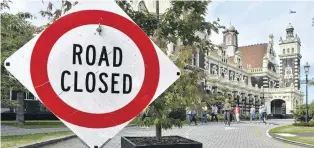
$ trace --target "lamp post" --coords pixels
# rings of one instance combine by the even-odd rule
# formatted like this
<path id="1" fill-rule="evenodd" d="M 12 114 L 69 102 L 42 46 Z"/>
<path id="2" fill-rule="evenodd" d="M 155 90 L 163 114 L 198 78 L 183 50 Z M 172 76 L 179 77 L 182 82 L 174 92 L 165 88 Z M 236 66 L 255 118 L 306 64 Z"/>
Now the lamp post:
<path id="1" fill-rule="evenodd" d="M 262 89 L 262 99 L 261 104 L 264 105 L 264 87 L 262 86 L 261 85 Z"/>
<path id="2" fill-rule="evenodd" d="M 304 67 L 304 69 L 306 76 L 306 120 L 305 118 L 307 124 L 308 122 L 308 76 L 310 65 L 309 66 L 308 61 Z"/>

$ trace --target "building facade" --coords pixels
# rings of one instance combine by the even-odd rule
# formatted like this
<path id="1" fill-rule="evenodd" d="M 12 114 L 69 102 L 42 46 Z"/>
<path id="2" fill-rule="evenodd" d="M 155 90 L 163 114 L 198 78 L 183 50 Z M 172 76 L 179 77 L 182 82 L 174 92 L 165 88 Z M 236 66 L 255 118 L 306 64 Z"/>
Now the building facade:
<path id="1" fill-rule="evenodd" d="M 222 93 L 221 88 L 226 88 L 231 92 L 227 92 L 231 99 L 241 108 L 241 114 L 247 115 L 252 105 L 254 105 L 257 112 L 260 105 L 265 105 L 267 108 L 267 114 L 271 116 L 285 115 L 291 115 L 291 111 L 295 110 L 297 104 L 303 104 L 303 94 L 300 88 L 300 62 L 301 58 L 300 51 L 301 44 L 300 39 L 294 32 L 293 26 L 289 24 L 286 29 L 286 37 L 280 37 L 279 42 L 280 54 L 277 55 L 274 48 L 274 39 L 273 34 L 269 35 L 269 42 L 238 47 L 238 37 L 239 33 L 234 26 L 231 25 L 223 31 L 222 45 L 221 43 L 222 49 L 210 51 L 206 53 L 199 52 L 194 54 L 192 58 L 192 65 L 200 68 L 207 74 L 207 78 L 201 82 L 208 93 Z M 145 11 L 152 13 L 156 12 L 155 1 L 142 0 L 138 1 L 129 1 L 134 10 Z M 170 7 L 170 1 L 161 1 L 159 5 L 161 6 L 160 12 L 161 14 L 165 12 L 167 7 Z M 168 47 L 170 51 L 176 50 L 172 43 Z M 277 56 L 279 56 L 280 62 L 275 61 Z"/>

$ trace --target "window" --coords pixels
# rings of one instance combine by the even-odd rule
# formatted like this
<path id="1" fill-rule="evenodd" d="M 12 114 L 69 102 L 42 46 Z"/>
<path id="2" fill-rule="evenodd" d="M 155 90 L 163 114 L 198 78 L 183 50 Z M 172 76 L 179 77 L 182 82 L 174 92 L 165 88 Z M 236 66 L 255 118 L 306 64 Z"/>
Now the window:
<path id="1" fill-rule="evenodd" d="M 285 54 L 285 49 L 283 49 L 283 54 Z"/>
<path id="2" fill-rule="evenodd" d="M 294 48 L 292 48 L 291 52 L 294 53 Z"/>
<path id="3" fill-rule="evenodd" d="M 289 47 L 287 50 L 287 53 L 291 52 L 290 51 Z"/>
<path id="4" fill-rule="evenodd" d="M 197 59 L 196 58 L 196 53 L 194 53 L 193 55 L 193 59 L 192 63 L 193 61 L 192 65 L 194 65 L 195 67 Z"/>

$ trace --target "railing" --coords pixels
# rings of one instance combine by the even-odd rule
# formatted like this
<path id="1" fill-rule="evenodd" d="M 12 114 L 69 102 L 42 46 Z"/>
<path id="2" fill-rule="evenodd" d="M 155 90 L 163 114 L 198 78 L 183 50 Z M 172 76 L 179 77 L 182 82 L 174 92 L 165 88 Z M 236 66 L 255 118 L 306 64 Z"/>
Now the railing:
<path id="1" fill-rule="evenodd" d="M 292 88 L 288 87 L 286 88 L 265 88 L 264 91 L 267 92 L 285 92 L 285 91 L 289 92 L 293 91 L 297 92 L 301 92 L 301 91 L 295 88 Z"/>
<path id="2" fill-rule="evenodd" d="M 250 71 L 252 73 L 258 73 L 263 71 L 263 69 L 261 68 L 251 68 Z"/>

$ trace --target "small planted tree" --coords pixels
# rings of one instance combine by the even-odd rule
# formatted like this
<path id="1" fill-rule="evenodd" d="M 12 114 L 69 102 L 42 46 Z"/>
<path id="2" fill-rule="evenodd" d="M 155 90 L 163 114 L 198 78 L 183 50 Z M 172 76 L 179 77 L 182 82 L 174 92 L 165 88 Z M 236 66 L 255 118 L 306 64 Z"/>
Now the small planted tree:
<path id="1" fill-rule="evenodd" d="M 168 129 L 174 126 L 181 127 L 183 123 L 181 119 L 177 119 L 169 116 L 172 112 L 181 109 L 198 107 L 196 108 L 201 109 L 201 100 L 202 96 L 200 92 L 199 84 L 200 80 L 204 79 L 204 73 L 196 68 L 191 70 L 186 70 L 187 65 L 191 64 L 191 58 L 193 53 L 197 51 L 204 52 L 218 48 L 218 47 L 214 45 L 208 40 L 199 37 L 196 33 L 201 32 L 205 35 L 210 35 L 212 31 L 218 31 L 219 26 L 217 22 L 212 23 L 206 22 L 204 18 L 209 2 L 196 2 L 172 1 L 171 6 L 161 17 L 159 21 L 159 26 L 155 31 L 153 39 L 176 64 L 181 70 L 181 78 L 176 82 L 151 104 L 145 111 L 145 114 L 149 116 L 145 118 L 137 118 L 135 122 L 140 125 L 147 126 L 155 125 L 156 129 L 156 137 L 159 141 L 162 135 L 161 133 L 162 129 Z M 169 54 L 166 51 L 166 43 L 175 43 L 179 40 L 182 42 L 176 54 Z"/>

